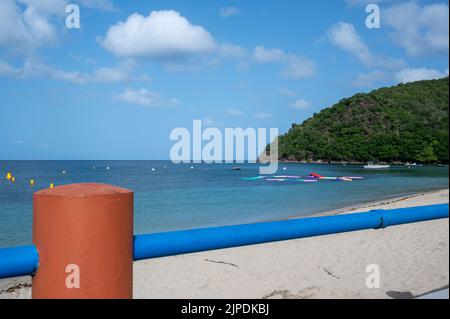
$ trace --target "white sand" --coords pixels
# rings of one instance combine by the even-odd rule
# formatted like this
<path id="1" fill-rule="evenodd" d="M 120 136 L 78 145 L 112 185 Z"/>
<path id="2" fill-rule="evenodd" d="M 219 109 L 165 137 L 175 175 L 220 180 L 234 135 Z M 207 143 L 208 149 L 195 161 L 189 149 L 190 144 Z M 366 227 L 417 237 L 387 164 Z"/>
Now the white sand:
<path id="1" fill-rule="evenodd" d="M 134 298 L 390 298 L 400 293 L 416 296 L 447 286 L 449 282 L 449 223 L 448 219 L 397 226 L 380 230 L 370 230 L 251 246 L 141 261 L 135 263 L 134 276 Z M 382 203 L 376 203 L 329 213 L 329 214 L 364 211 L 381 208 L 385 209 L 446 203 L 450 200 L 448 190 L 441 191 L 401 198 Z M 8 293 L 4 290 L 30 280 L 26 278 L 19 278 L 14 281 L 0 281 L 0 298 L 30 298 L 30 288 L 20 288 Z M 380 289 L 370 289 L 366 287 L 366 266 L 374 263 L 380 267 Z"/>

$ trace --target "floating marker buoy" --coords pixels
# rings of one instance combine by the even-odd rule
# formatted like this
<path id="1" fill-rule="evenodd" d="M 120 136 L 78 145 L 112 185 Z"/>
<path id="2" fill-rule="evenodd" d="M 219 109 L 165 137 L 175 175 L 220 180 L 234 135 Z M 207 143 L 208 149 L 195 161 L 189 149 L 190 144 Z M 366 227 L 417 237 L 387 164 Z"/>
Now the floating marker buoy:
<path id="1" fill-rule="evenodd" d="M 283 170 L 286 171 L 288 169 L 285 167 L 283 167 Z"/>
<path id="2" fill-rule="evenodd" d="M 33 186 L 35 183 L 34 179 L 31 179 L 30 182 L 30 186 Z"/>
<path id="3" fill-rule="evenodd" d="M 11 178 L 11 182 L 15 183 L 13 182 L 15 182 L 15 177 L 13 175 Z"/>
<path id="4" fill-rule="evenodd" d="M 50 188 L 49 186 L 50 189 L 54 188 L 54 183 L 50 183 Z"/>
<path id="5" fill-rule="evenodd" d="M 62 174 L 65 175 L 66 173 L 65 169 L 64 171 L 63 169 Z"/>
<path id="6" fill-rule="evenodd" d="M 106 170 L 110 170 L 110 169 L 109 165 L 107 168 L 106 166 Z"/>
<path id="7" fill-rule="evenodd" d="M 192 170 L 195 168 L 192 166 L 189 168 Z"/>
<path id="8" fill-rule="evenodd" d="M 6 174 L 6 178 L 7 180 L 11 180 L 12 178 L 12 174 L 13 173 L 9 172 Z"/>
<path id="9" fill-rule="evenodd" d="M 154 172 L 155 170 L 155 168 L 150 169 Z"/>
<path id="10" fill-rule="evenodd" d="M 94 170 L 97 168 L 94 166 L 91 168 Z"/>

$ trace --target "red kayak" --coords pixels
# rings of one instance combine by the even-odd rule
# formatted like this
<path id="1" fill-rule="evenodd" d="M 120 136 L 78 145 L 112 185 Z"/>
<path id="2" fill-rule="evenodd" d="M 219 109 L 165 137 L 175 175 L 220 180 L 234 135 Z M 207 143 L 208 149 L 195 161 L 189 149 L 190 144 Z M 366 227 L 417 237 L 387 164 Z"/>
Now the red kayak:
<path id="1" fill-rule="evenodd" d="M 321 175 L 316 173 L 310 173 L 309 177 L 310 176 L 316 178 L 322 178 L 325 177 Z"/>

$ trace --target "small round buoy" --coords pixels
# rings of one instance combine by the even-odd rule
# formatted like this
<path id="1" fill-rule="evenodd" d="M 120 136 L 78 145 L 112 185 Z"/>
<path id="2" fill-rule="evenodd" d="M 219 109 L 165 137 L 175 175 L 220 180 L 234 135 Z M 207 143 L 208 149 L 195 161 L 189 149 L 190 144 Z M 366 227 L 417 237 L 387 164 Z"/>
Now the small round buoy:
<path id="1" fill-rule="evenodd" d="M 34 186 L 35 182 L 34 179 L 30 179 L 30 186 Z"/>
<path id="2" fill-rule="evenodd" d="M 63 169 L 62 174 L 65 175 L 66 173 L 65 169 L 64 171 Z"/>
<path id="3" fill-rule="evenodd" d="M 91 168 L 94 170 L 97 168 L 94 166 Z"/>
<path id="4" fill-rule="evenodd" d="M 11 178 L 11 182 L 15 183 L 13 182 L 15 182 L 15 177 L 13 175 Z"/>
<path id="5" fill-rule="evenodd" d="M 50 188 L 49 186 L 50 189 L 54 188 L 54 183 L 50 183 Z"/>
<path id="6" fill-rule="evenodd" d="M 192 170 L 195 168 L 192 166 L 189 168 Z"/>
<path id="7" fill-rule="evenodd" d="M 110 169 L 109 165 L 107 168 L 106 166 L 106 170 L 110 170 Z"/>
<path id="8" fill-rule="evenodd" d="M 7 180 L 11 180 L 12 178 L 13 177 L 11 172 L 7 172 L 6 177 Z"/>
<path id="9" fill-rule="evenodd" d="M 150 169 L 154 172 L 155 170 L 155 168 Z"/>
<path id="10" fill-rule="evenodd" d="M 286 171 L 288 169 L 285 167 L 283 167 L 283 170 Z"/>

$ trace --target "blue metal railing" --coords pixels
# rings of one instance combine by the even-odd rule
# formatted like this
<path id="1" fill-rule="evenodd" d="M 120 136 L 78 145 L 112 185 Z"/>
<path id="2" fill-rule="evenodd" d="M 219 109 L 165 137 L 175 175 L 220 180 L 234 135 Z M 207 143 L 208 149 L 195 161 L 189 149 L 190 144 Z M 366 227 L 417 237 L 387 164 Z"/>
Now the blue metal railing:
<path id="1" fill-rule="evenodd" d="M 140 260 L 226 248 L 316 236 L 369 229 L 377 229 L 397 225 L 444 218 L 449 218 L 449 204 L 436 205 L 388 210 L 378 210 L 361 213 L 309 218 L 241 225 L 209 228 L 141 235 L 135 235 L 134 240 L 134 260 Z M 0 249 L 0 278 L 28 275 L 34 274 L 38 266 L 38 253 L 35 246 L 17 247 Z"/>

